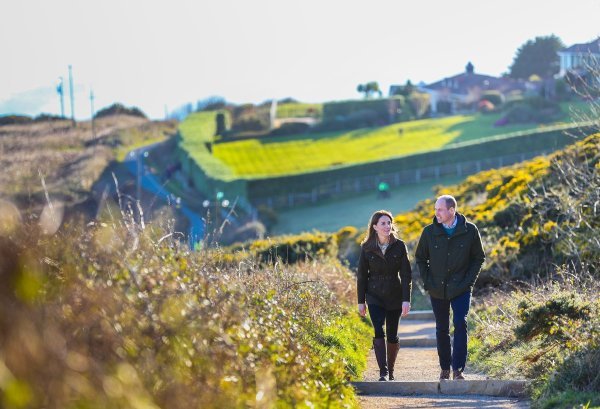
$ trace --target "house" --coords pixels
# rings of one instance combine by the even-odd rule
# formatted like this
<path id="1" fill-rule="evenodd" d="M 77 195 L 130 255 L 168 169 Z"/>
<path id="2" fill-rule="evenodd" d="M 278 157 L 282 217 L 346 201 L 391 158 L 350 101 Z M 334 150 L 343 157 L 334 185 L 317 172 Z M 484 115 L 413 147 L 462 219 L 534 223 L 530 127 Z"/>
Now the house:
<path id="1" fill-rule="evenodd" d="M 445 78 L 439 81 L 420 87 L 420 91 L 430 94 L 431 114 L 442 113 L 450 114 L 465 111 L 472 111 L 474 104 L 480 100 L 483 93 L 487 91 L 498 91 L 504 96 L 513 91 L 519 91 L 523 92 L 528 91 L 531 84 L 524 81 L 519 81 L 508 78 L 501 78 L 475 73 L 473 64 L 469 62 L 466 67 L 465 72 L 454 76 Z"/>
<path id="2" fill-rule="evenodd" d="M 558 52 L 560 60 L 560 70 L 558 76 L 563 77 L 569 72 L 575 72 L 583 70 L 587 71 L 586 69 L 596 64 L 600 63 L 600 36 L 598 38 L 588 43 L 582 44 L 575 44 Z"/>

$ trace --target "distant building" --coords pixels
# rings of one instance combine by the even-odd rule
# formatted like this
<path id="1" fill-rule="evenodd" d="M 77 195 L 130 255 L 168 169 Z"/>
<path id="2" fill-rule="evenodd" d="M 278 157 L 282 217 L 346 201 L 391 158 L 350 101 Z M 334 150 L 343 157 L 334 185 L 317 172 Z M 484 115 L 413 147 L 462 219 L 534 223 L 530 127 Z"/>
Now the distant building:
<path id="1" fill-rule="evenodd" d="M 560 59 L 560 66 L 559 77 L 564 77 L 569 72 L 577 72 L 586 71 L 586 68 L 590 67 L 591 65 L 600 63 L 600 36 L 598 38 L 588 43 L 573 45 L 558 52 Z"/>
<path id="2" fill-rule="evenodd" d="M 466 67 L 465 72 L 424 86 L 420 86 L 418 90 L 430 94 L 431 114 L 442 113 L 451 114 L 459 112 L 472 111 L 484 92 L 487 91 L 498 91 L 505 97 L 510 91 L 528 91 L 534 85 L 523 81 L 519 81 L 509 78 L 501 78 L 475 73 L 473 64 L 469 62 Z"/>

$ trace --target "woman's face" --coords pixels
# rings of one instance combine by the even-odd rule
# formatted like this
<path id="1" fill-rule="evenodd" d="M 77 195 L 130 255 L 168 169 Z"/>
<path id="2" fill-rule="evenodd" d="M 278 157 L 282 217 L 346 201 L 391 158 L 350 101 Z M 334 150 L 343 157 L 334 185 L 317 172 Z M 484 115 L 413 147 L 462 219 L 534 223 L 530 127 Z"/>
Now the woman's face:
<path id="1" fill-rule="evenodd" d="M 384 236 L 388 236 L 390 233 L 392 224 L 391 220 L 388 216 L 384 215 L 379 218 L 378 223 L 373 225 L 374 230 L 376 231 L 378 235 L 384 237 Z"/>

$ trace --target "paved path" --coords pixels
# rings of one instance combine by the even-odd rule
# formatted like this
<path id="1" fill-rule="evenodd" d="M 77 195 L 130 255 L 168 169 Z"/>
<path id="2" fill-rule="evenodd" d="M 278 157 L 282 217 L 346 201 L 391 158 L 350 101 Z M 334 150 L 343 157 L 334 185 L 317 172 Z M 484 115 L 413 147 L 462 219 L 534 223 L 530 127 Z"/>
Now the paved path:
<path id="1" fill-rule="evenodd" d="M 435 342 L 435 324 L 431 312 L 421 312 L 415 311 L 401 321 L 399 328 L 400 349 L 395 367 L 395 382 L 378 382 L 378 369 L 373 350 L 369 351 L 367 368 L 362 382 L 354 384 L 360 392 L 359 398 L 362 409 L 390 408 L 530 408 L 529 402 L 525 399 L 501 395 L 513 395 L 523 384 L 490 380 L 483 374 L 471 370 L 467 367 L 465 374 L 466 381 L 439 381 L 440 370 Z"/>

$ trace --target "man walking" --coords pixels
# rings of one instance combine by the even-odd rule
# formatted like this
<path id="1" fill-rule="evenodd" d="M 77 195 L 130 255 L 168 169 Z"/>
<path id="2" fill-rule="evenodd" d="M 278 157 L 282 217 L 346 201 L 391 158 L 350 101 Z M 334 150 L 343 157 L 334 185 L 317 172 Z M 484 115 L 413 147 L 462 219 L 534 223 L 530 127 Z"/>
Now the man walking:
<path id="1" fill-rule="evenodd" d="M 467 356 L 467 320 L 473 287 L 485 260 L 485 256 L 479 232 L 476 226 L 466 220 L 465 216 L 457 212 L 457 202 L 453 196 L 443 195 L 436 200 L 434 221 L 423 229 L 416 251 L 416 260 L 425 289 L 429 293 L 436 323 L 437 348 L 441 370 L 440 379 L 450 379 L 450 367 L 453 371 L 453 379 L 464 379 L 463 374 Z M 450 332 L 450 306 L 453 310 L 454 344 L 451 349 Z"/>

